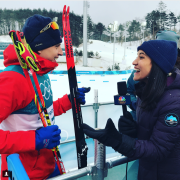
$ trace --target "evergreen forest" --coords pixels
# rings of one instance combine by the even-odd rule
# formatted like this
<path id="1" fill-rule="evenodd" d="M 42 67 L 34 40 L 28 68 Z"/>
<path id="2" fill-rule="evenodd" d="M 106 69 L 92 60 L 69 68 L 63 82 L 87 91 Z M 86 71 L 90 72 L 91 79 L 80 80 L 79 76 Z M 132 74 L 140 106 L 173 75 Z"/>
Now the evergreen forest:
<path id="1" fill-rule="evenodd" d="M 125 37 L 124 38 L 124 33 L 126 30 L 127 34 L 126 41 L 134 41 L 142 39 L 144 37 L 149 37 L 154 40 L 156 33 L 160 30 L 170 30 L 174 31 L 178 33 L 180 32 L 180 27 L 178 28 L 180 21 L 180 15 L 176 15 L 172 12 L 167 9 L 166 4 L 161 0 L 158 5 L 157 9 L 147 13 L 145 17 L 141 18 L 137 18 L 131 21 L 126 22 L 118 25 L 118 29 L 119 35 L 116 40 L 119 42 L 123 42 Z M 53 19 L 53 18 L 58 17 L 57 22 L 60 28 L 61 35 L 63 36 L 62 27 L 62 11 L 59 12 L 51 10 L 41 9 L 20 9 L 16 10 L 8 9 L 0 9 L 0 35 L 7 35 L 12 29 L 21 31 L 24 24 L 27 18 L 36 14 L 40 14 L 44 16 L 47 16 Z M 88 39 L 107 41 L 113 40 L 113 36 L 111 31 L 109 27 L 105 27 L 105 25 L 101 22 L 94 24 L 91 18 L 88 14 L 88 19 L 87 23 L 88 29 Z M 70 23 L 72 38 L 73 45 L 77 47 L 83 42 L 83 15 L 76 15 L 73 11 L 70 14 Z"/>

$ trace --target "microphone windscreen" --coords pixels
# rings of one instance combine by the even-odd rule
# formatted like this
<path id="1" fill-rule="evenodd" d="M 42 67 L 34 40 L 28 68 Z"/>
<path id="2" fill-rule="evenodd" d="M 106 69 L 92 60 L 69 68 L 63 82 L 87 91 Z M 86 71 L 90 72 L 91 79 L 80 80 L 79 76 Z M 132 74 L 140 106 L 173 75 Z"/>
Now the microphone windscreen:
<path id="1" fill-rule="evenodd" d="M 127 90 L 126 81 L 122 81 L 117 83 L 118 93 L 120 95 L 126 95 L 127 94 Z"/>

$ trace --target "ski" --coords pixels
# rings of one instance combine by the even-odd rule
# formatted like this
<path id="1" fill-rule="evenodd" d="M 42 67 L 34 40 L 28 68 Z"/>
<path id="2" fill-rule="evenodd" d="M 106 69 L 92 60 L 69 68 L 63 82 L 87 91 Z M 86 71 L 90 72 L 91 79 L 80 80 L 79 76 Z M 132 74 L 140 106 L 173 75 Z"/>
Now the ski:
<path id="1" fill-rule="evenodd" d="M 34 95 L 34 101 L 38 111 L 40 117 L 44 127 L 50 126 L 51 124 L 47 110 L 45 104 L 40 87 L 38 81 L 37 77 L 35 72 L 40 70 L 36 64 L 38 62 L 35 55 L 28 44 L 26 42 L 24 34 L 21 32 L 12 30 L 12 31 L 9 32 L 9 34 L 12 40 L 18 59 L 21 66 L 25 75 L 25 76 Z M 61 174 L 65 174 L 66 172 L 62 161 L 61 158 L 58 146 L 52 149 L 54 156 L 56 162 L 58 167 Z M 35 83 L 36 88 L 40 99 L 41 105 L 40 104 L 39 102 L 35 91 L 29 74 L 30 71 L 31 74 Z M 44 112 L 46 119 L 46 121 L 44 117 L 43 112 Z M 28 68 L 29 69 L 29 73 L 28 70 Z"/>
<path id="2" fill-rule="evenodd" d="M 82 117 L 81 108 L 80 104 L 77 102 L 76 97 L 76 93 L 78 89 L 75 66 L 74 59 L 71 34 L 69 19 L 69 12 L 70 8 L 69 5 L 66 12 L 66 4 L 63 9 L 62 19 L 63 25 L 63 32 L 65 48 L 67 65 L 68 75 L 70 91 L 70 93 L 72 108 L 73 115 L 74 127 L 76 143 L 77 157 L 78 169 L 80 169 L 86 167 L 87 167 L 87 152 L 88 148 L 86 143 L 84 134 L 82 126 L 83 121 Z"/>

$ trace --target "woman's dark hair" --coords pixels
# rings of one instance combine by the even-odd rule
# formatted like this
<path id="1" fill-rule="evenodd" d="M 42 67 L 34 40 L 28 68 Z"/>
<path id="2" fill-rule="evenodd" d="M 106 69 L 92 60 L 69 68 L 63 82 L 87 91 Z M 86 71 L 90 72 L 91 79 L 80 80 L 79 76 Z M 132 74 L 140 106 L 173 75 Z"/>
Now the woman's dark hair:
<path id="1" fill-rule="evenodd" d="M 156 107 L 157 103 L 162 95 L 165 89 L 166 85 L 167 78 L 167 74 L 165 73 L 152 61 L 152 67 L 149 75 L 147 79 L 147 83 L 141 82 L 140 81 L 142 88 L 138 89 L 136 93 L 138 93 L 137 94 L 141 92 L 141 98 L 142 102 L 140 106 L 142 108 L 145 110 L 149 110 L 148 111 L 153 109 Z"/>
<path id="2" fill-rule="evenodd" d="M 179 69 L 180 69 L 180 49 L 178 47 L 178 55 L 175 66 L 176 67 Z"/>

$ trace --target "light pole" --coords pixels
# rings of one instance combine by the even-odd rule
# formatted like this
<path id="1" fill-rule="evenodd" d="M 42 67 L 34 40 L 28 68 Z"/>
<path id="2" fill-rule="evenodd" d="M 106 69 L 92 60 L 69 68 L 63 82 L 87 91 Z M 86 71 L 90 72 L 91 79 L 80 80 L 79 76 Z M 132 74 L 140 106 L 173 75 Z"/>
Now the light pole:
<path id="1" fill-rule="evenodd" d="M 83 66 L 87 67 L 87 12 L 88 4 L 86 0 L 83 2 Z"/>
<path id="2" fill-rule="evenodd" d="M 141 23 L 141 27 L 143 34 L 143 43 L 145 41 L 144 37 L 144 33 L 146 24 L 146 21 L 144 21 Z"/>
<path id="3" fill-rule="evenodd" d="M 127 30 L 129 26 L 129 22 L 128 21 L 125 25 L 124 32 L 125 39 L 124 44 L 124 55 L 122 61 L 123 64 L 126 64 L 125 58 L 126 54 L 126 42 Z"/>
<path id="4" fill-rule="evenodd" d="M 110 30 L 110 43 L 111 41 L 111 35 L 113 26 L 114 25 L 110 23 L 108 26 L 108 27 Z"/>
<path id="5" fill-rule="evenodd" d="M 124 50 L 123 63 L 125 63 L 126 50 L 126 28 L 125 26 L 124 33 L 125 40 L 124 43 Z"/>
<path id="6" fill-rule="evenodd" d="M 113 24 L 109 24 L 110 31 L 114 33 L 114 38 L 113 51 L 113 62 L 112 71 L 114 69 L 114 65 L 115 55 L 115 33 L 117 32 L 118 28 L 118 21 L 114 21 Z"/>

